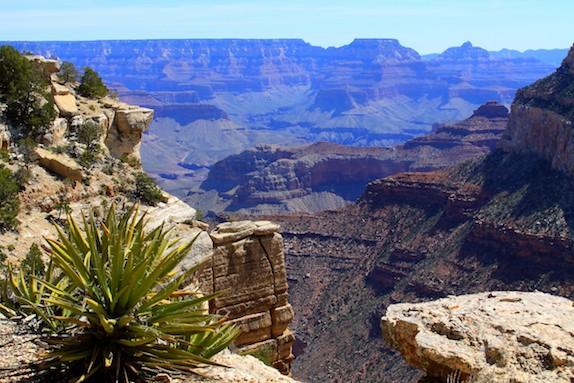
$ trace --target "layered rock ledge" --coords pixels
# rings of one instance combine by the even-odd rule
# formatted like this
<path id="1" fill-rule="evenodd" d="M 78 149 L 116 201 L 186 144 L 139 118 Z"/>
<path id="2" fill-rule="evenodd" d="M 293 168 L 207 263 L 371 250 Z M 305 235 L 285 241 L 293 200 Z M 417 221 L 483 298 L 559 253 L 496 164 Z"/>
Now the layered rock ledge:
<path id="1" fill-rule="evenodd" d="M 235 342 L 241 352 L 261 352 L 267 355 L 270 363 L 284 374 L 290 374 L 293 357 L 292 348 L 295 337 L 288 327 L 293 317 L 293 310 L 288 301 L 286 270 L 283 249 L 283 239 L 277 231 L 280 226 L 267 221 L 240 221 L 220 224 L 209 234 L 214 245 L 210 265 L 205 268 L 202 278 L 202 291 L 209 292 L 221 291 L 226 292 L 211 303 L 211 311 L 227 316 L 242 329 L 242 333 Z"/>
<path id="2" fill-rule="evenodd" d="M 446 379 L 449 374 L 457 373 L 464 379 L 471 377 L 478 382 L 526 382 L 530 383 L 573 382 L 574 376 L 574 303 L 568 299 L 539 292 L 488 292 L 441 299 L 433 302 L 414 304 L 403 303 L 389 306 L 381 324 L 384 337 L 391 346 L 400 351 L 403 357 L 409 364 L 426 372 L 428 376 Z"/>

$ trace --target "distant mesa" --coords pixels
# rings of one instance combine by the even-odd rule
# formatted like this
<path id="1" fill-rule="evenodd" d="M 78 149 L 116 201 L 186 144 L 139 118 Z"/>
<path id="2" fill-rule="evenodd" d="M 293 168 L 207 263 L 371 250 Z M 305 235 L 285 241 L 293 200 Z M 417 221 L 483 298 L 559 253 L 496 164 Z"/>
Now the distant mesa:
<path id="1" fill-rule="evenodd" d="M 361 60 L 365 59 L 370 61 L 375 58 L 374 62 L 385 62 L 416 61 L 420 60 L 420 55 L 414 49 L 402 46 L 397 39 L 369 39 L 359 38 L 353 40 L 351 44 L 338 48 L 328 48 L 326 53 L 337 57 L 346 58 L 352 57 Z"/>
<path id="2" fill-rule="evenodd" d="M 416 51 L 402 45 L 395 39 L 356 39 L 346 46 L 326 48 L 311 45 L 301 40 L 281 39 L 184 39 L 170 40 L 40 42 L 10 42 L 17 49 L 57 56 L 79 67 L 89 66 L 97 70 L 107 83 L 116 84 L 122 100 L 155 109 L 155 118 L 142 145 L 142 161 L 146 170 L 158 178 L 162 186 L 181 197 L 205 180 L 206 171 L 199 171 L 191 178 L 183 175 L 190 171 L 176 164 L 182 162 L 209 167 L 226 157 L 246 150 L 258 144 L 307 145 L 313 142 L 326 141 L 344 145 L 367 146 L 396 146 L 430 131 L 434 123 L 442 121 L 458 121 L 469 116 L 486 101 L 495 100 L 508 107 L 517 90 L 552 72 L 555 67 L 533 59 L 491 59 L 488 52 L 469 43 L 445 51 L 437 59 L 423 61 Z M 179 174 L 177 182 L 163 182 L 159 174 Z"/>
<path id="3" fill-rule="evenodd" d="M 482 105 L 474 111 L 473 116 L 491 118 L 508 118 L 509 111 L 505 106 L 498 103 L 498 101 L 492 100 L 494 101 L 489 101 Z"/>
<path id="4" fill-rule="evenodd" d="M 459 47 L 451 47 L 446 50 L 435 59 L 440 60 L 487 60 L 492 59 L 491 54 L 486 50 L 482 48 L 478 47 L 474 47 L 471 42 L 466 42 Z"/>

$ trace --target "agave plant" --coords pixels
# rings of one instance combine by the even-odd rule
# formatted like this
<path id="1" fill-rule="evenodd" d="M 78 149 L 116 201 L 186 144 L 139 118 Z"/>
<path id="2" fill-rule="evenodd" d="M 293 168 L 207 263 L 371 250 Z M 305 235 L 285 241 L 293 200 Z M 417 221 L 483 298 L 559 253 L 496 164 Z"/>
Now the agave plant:
<path id="1" fill-rule="evenodd" d="M 149 231 L 145 230 L 145 215 L 139 218 L 135 206 L 118 219 L 113 205 L 102 224 L 98 225 L 93 215 L 83 217 L 83 231 L 71 216 L 67 217 L 67 231 L 57 226 L 58 239 L 47 239 L 51 263 L 45 278 L 30 276 L 15 276 L 13 271 L 9 272 L 8 285 L 18 305 L 17 310 L 37 313 L 52 331 L 46 342 L 52 347 L 45 353 L 42 366 L 47 369 L 61 371 L 63 367 L 77 378 L 76 382 L 90 381 L 127 383 L 144 379 L 150 372 L 165 371 L 193 372 L 198 365 L 210 363 L 209 358 L 227 346 L 239 333 L 238 329 L 225 322 L 224 318 L 209 314 L 205 308 L 205 303 L 217 295 L 202 295 L 181 287 L 202 265 L 197 266 L 187 271 L 175 271 L 195 240 L 182 244 L 170 240 L 169 231 L 162 225 Z M 14 309 L 6 306 L 5 311 Z"/>

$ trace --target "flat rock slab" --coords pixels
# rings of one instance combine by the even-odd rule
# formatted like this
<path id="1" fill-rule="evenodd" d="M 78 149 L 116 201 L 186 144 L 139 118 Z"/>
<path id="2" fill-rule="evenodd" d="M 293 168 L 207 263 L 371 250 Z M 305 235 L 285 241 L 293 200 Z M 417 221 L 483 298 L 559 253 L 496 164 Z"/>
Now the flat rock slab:
<path id="1" fill-rule="evenodd" d="M 406 303 L 391 305 L 382 319 L 383 336 L 391 346 L 398 350 L 409 364 L 424 371 L 430 376 L 444 379 L 455 371 L 463 378 L 471 376 L 478 382 L 527 382 L 531 383 L 574 382 L 574 302 L 565 298 L 538 292 L 512 292 L 491 292 L 446 298 L 427 303 L 411 304 Z"/>

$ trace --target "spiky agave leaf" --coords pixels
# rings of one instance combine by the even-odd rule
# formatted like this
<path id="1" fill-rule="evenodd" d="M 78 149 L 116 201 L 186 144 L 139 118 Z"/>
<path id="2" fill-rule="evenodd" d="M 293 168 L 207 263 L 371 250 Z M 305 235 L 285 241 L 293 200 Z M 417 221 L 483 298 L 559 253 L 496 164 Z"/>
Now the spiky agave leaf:
<path id="1" fill-rule="evenodd" d="M 83 228 L 71 216 L 67 216 L 68 230 L 57 227 L 59 237 L 47 240 L 49 256 L 62 277 L 50 280 L 32 279 L 42 292 L 30 291 L 29 286 L 12 282 L 11 286 L 25 303 L 33 296 L 37 302 L 30 307 L 41 314 L 42 318 L 58 331 L 47 341 L 53 348 L 47 352 L 44 365 L 48 368 L 63 364 L 73 371 L 80 369 L 78 382 L 97 378 L 101 381 L 125 382 L 150 369 L 174 370 L 188 372 L 200 364 L 211 363 L 208 358 L 228 345 L 239 333 L 235 327 L 223 323 L 222 318 L 205 312 L 205 303 L 217 294 L 204 296 L 181 289 L 183 283 L 201 268 L 201 264 L 187 271 L 176 271 L 177 267 L 189 251 L 195 239 L 181 245 L 171 240 L 168 231 L 161 225 L 147 232 L 145 215 L 139 216 L 135 206 L 119 218 L 112 204 L 103 223 L 99 225 L 93 215 L 82 215 Z"/>

